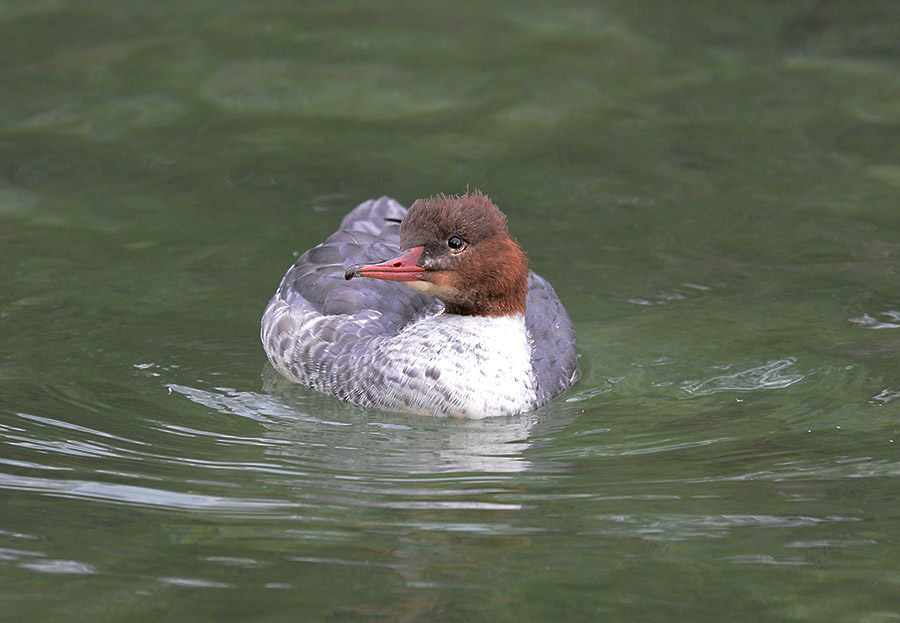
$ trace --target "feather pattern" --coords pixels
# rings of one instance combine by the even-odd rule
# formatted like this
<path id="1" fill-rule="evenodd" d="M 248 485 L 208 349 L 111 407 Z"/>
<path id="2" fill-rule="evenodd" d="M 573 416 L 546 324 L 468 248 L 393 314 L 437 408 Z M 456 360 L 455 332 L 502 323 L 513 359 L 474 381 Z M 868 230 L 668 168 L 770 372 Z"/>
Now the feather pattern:
<path id="1" fill-rule="evenodd" d="M 285 377 L 356 404 L 406 412 L 474 418 L 521 413 L 538 407 L 571 386 L 579 377 L 573 325 L 549 282 L 529 271 L 525 313 L 498 317 L 464 316 L 445 313 L 442 301 L 394 283 L 377 279 L 345 279 L 346 272 L 359 265 L 380 262 L 397 254 L 400 246 L 400 223 L 407 209 L 388 197 L 364 202 L 343 218 L 340 228 L 325 241 L 301 255 L 285 275 L 264 313 L 260 335 L 270 362 Z"/>

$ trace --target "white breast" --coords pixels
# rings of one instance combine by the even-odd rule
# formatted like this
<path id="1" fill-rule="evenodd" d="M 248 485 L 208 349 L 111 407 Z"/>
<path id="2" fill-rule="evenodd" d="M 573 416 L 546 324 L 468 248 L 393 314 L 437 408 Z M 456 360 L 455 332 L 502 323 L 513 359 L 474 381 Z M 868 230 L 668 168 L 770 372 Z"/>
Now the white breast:
<path id="1" fill-rule="evenodd" d="M 523 315 L 499 317 L 482 317 L 439 314 L 421 320 L 406 327 L 398 335 L 379 344 L 371 364 L 382 382 L 383 402 L 378 405 L 388 409 L 420 412 L 425 414 L 477 418 L 520 413 L 535 408 L 537 401 L 530 346 Z"/>

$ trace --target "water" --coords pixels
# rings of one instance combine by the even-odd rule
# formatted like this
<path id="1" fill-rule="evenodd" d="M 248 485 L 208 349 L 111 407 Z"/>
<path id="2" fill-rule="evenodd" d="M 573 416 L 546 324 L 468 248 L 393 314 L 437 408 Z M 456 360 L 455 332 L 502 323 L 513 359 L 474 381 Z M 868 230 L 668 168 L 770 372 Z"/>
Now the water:
<path id="1" fill-rule="evenodd" d="M 4 621 L 548 621 L 897 621 L 900 617 L 898 513 L 900 448 L 900 210 L 900 14 L 893 3 L 683 3 L 649 6 L 612 0 L 600 3 L 459 3 L 437 8 L 414 3 L 0 2 L 0 535 L 0 597 Z M 257 333 L 261 311 L 293 256 L 333 232 L 343 213 L 364 199 L 386 193 L 403 201 L 469 186 L 484 189 L 505 211 L 534 268 L 554 283 L 577 325 L 583 378 L 570 392 L 533 415 L 479 422 L 444 421 L 364 410 L 286 383 L 267 371 Z"/>

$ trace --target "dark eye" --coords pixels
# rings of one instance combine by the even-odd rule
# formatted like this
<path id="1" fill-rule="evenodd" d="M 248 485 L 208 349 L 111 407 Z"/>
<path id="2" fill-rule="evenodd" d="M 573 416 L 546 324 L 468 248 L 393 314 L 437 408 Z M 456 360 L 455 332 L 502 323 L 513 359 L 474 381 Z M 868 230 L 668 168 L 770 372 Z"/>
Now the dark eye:
<path id="1" fill-rule="evenodd" d="M 447 240 L 448 247 L 452 250 L 459 250 L 465 246 L 465 242 L 461 238 L 457 236 L 452 236 Z"/>

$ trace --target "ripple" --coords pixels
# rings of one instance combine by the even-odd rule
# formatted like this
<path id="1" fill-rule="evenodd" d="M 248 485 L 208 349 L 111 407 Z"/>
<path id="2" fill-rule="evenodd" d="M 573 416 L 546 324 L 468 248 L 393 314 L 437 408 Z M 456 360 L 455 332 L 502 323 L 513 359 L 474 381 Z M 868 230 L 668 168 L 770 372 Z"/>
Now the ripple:
<path id="1" fill-rule="evenodd" d="M 7 445 L 35 451 L 41 453 L 47 453 L 77 457 L 98 458 L 125 458 L 127 454 L 107 445 L 75 440 L 46 440 L 35 438 L 22 438 L 14 436 L 8 436 Z"/>
<path id="2" fill-rule="evenodd" d="M 42 573 L 57 574 L 91 575 L 97 573 L 96 567 L 89 564 L 71 560 L 64 560 L 48 559 L 22 563 L 18 566 Z"/>
<path id="3" fill-rule="evenodd" d="M 236 415 L 258 421 L 270 422 L 270 417 L 304 417 L 303 413 L 291 408 L 275 397 L 253 392 L 243 392 L 228 388 L 218 388 L 213 391 L 176 384 L 168 383 L 165 387 L 188 398 L 193 402 L 215 410 L 221 413 Z"/>
<path id="4" fill-rule="evenodd" d="M 709 476 L 681 481 L 691 483 L 757 480 L 779 482 L 821 480 L 838 480 L 856 478 L 879 478 L 900 476 L 900 462 L 885 460 L 874 460 L 867 458 L 860 458 L 841 461 L 830 460 L 816 461 L 793 461 L 765 470 L 726 476 Z"/>
<path id="5" fill-rule="evenodd" d="M 13 548 L 8 548 L 0 547 L 0 561 L 16 561 L 24 558 L 45 556 L 45 554 L 38 552 Z"/>
<path id="6" fill-rule="evenodd" d="M 47 558 L 45 553 L 37 551 L 23 549 L 0 547 L 0 561 L 7 562 L 17 562 L 19 567 L 42 573 L 55 574 L 96 574 L 96 569 L 93 565 L 72 560 L 56 559 Z M 10 536 L 14 538 L 24 538 L 30 540 L 35 540 L 39 538 L 29 535 L 17 534 L 0 531 L 0 536 Z"/>
<path id="7" fill-rule="evenodd" d="M 138 486 L 82 480 L 68 480 L 36 478 L 6 474 L 0 474 L 0 488 L 40 493 L 51 496 L 157 508 L 195 511 L 202 510 L 212 510 L 239 514 L 297 507 L 298 503 L 264 499 L 247 499 L 179 492 Z"/>
<path id="8" fill-rule="evenodd" d="M 363 560 L 344 558 L 301 556 L 292 556 L 287 559 L 298 562 L 322 564 L 357 567 L 369 567 L 401 570 L 414 567 L 412 565 L 400 563 L 377 562 L 372 560 Z"/>
<path id="9" fill-rule="evenodd" d="M 0 464 L 21 468 L 46 470 L 53 471 L 71 471 L 71 468 L 41 464 L 29 461 L 25 461 L 1 458 L 0 459 Z"/>
<path id="10" fill-rule="evenodd" d="M 126 443 L 147 446 L 147 443 L 119 436 L 102 431 L 78 425 L 68 422 L 21 412 L 15 414 L 24 419 L 50 426 L 57 427 L 101 437 Z"/>
<path id="11" fill-rule="evenodd" d="M 663 291 L 647 296 L 639 296 L 628 298 L 626 302 L 636 305 L 644 306 L 663 305 L 687 299 L 711 292 L 714 288 L 706 285 L 688 282 L 684 282 L 678 287 L 668 291 Z"/>
<path id="12" fill-rule="evenodd" d="M 207 556 L 205 560 L 228 567 L 255 568 L 266 566 L 266 563 L 261 562 L 253 558 L 246 558 L 226 556 Z"/>
<path id="13" fill-rule="evenodd" d="M 720 438 L 706 439 L 686 442 L 674 443 L 668 443 L 651 447 L 621 451 L 620 456 L 649 454 L 663 452 L 668 452 L 689 449 L 693 449 L 731 440 L 728 436 Z"/>
<path id="14" fill-rule="evenodd" d="M 725 558 L 725 560 L 738 564 L 756 564 L 767 565 L 790 566 L 806 566 L 812 564 L 807 561 L 797 558 L 781 559 L 777 559 L 773 556 L 760 554 L 748 554 L 744 555 L 737 555 Z"/>
<path id="15" fill-rule="evenodd" d="M 849 318 L 848 321 L 859 325 L 865 328 L 878 330 L 883 329 L 891 329 L 900 328 L 900 311 L 890 310 L 885 312 L 881 312 L 879 315 L 886 319 L 880 320 L 866 313 L 859 317 L 853 318 Z"/>
<path id="16" fill-rule="evenodd" d="M 187 588 L 232 588 L 232 585 L 227 583 L 196 578 L 182 577 L 162 577 L 158 580 L 164 584 Z"/>
<path id="17" fill-rule="evenodd" d="M 821 549 L 846 548 L 862 546 L 877 545 L 878 541 L 871 539 L 820 539 L 822 540 L 798 541 L 787 543 L 783 547 L 801 549 Z"/>
<path id="18" fill-rule="evenodd" d="M 882 405 L 885 405 L 900 397 L 900 386 L 894 386 L 892 387 L 886 388 L 881 391 L 870 399 L 870 402 Z"/>
<path id="19" fill-rule="evenodd" d="M 14 532 L 0 529 L 0 537 L 14 538 L 18 539 L 33 540 L 39 540 L 40 537 L 31 534 L 18 532 Z"/>
<path id="20" fill-rule="evenodd" d="M 796 364 L 796 360 L 792 357 L 768 362 L 764 365 L 755 367 L 728 375 L 718 375 L 702 381 L 687 381 L 682 384 L 682 389 L 693 395 L 707 395 L 729 391 L 749 391 L 767 389 L 779 389 L 788 387 L 805 379 L 805 374 L 782 374 L 782 371 Z"/>
<path id="21" fill-rule="evenodd" d="M 685 540 L 698 537 L 721 538 L 726 536 L 734 529 L 747 527 L 784 528 L 792 529 L 830 523 L 857 522 L 860 518 L 838 516 L 815 517 L 807 516 L 751 515 L 671 515 L 662 516 L 646 515 L 599 515 L 597 519 L 617 526 L 587 533 L 608 536 L 637 536 L 646 540 L 663 541 Z"/>
<path id="22" fill-rule="evenodd" d="M 599 385 L 579 392 L 565 400 L 568 403 L 573 403 L 587 401 L 592 399 L 600 395 L 608 393 L 612 391 L 617 383 L 621 382 L 626 377 L 612 377 L 602 381 Z"/>

